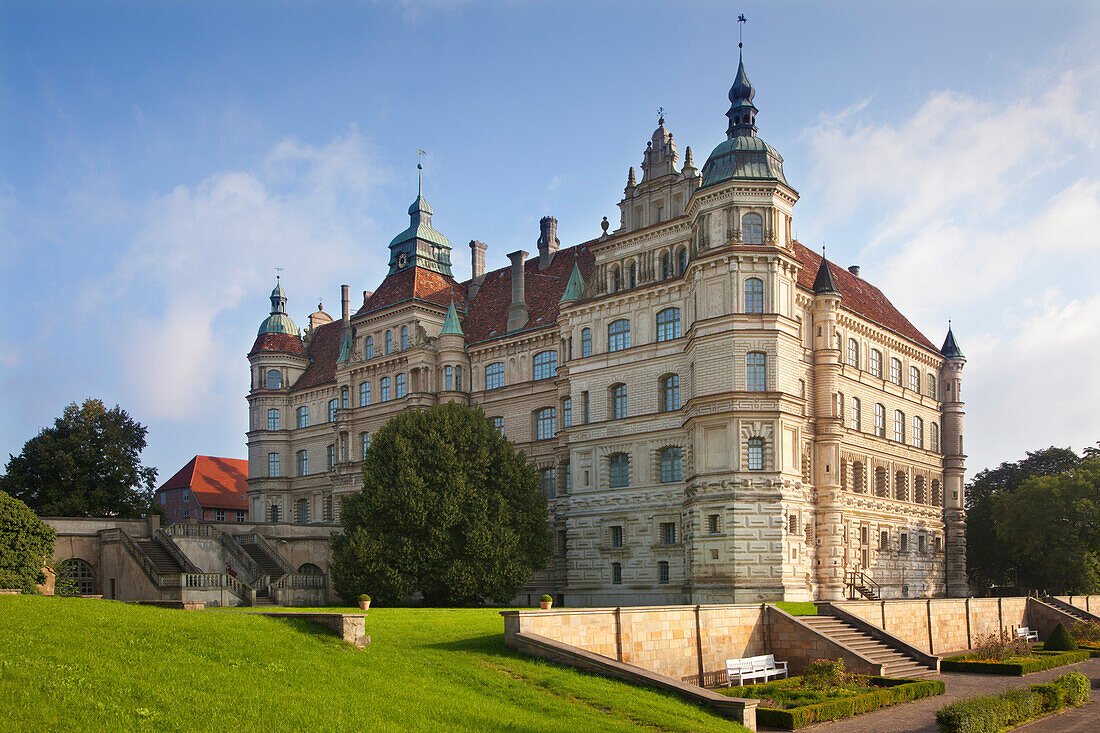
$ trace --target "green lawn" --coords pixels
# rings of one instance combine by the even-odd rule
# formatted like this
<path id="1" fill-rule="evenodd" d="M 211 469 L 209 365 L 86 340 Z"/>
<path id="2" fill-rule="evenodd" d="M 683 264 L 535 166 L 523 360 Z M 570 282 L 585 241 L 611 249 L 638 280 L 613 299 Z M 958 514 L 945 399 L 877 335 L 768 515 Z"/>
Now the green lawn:
<path id="1" fill-rule="evenodd" d="M 372 645 L 358 651 L 315 624 L 238 613 L 176 611 L 101 600 L 0 595 L 0 731 L 77 730 L 300 730 L 319 731 L 398 730 L 621 731 L 745 731 L 741 727 L 676 698 L 513 654 L 503 645 L 503 623 L 496 610 L 370 609 L 366 620 Z"/>
<path id="2" fill-rule="evenodd" d="M 816 605 L 811 602 L 793 602 L 781 601 L 774 604 L 782 610 L 793 616 L 813 616 L 818 615 L 818 610 Z"/>

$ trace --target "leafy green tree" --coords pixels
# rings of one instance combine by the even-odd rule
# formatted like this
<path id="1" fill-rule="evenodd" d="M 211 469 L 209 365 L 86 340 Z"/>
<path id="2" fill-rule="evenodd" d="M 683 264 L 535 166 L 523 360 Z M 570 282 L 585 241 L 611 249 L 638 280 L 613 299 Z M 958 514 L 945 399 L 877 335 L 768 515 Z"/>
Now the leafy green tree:
<path id="1" fill-rule="evenodd" d="M 43 565 L 53 556 L 55 530 L 47 525 L 24 503 L 0 490 L 0 588 L 16 588 L 33 593 L 35 585 L 45 582 L 46 578 L 42 571 Z"/>
<path id="2" fill-rule="evenodd" d="M 994 507 L 997 497 L 1015 492 L 1026 480 L 1035 477 L 1068 473 L 1081 461 L 1071 449 L 1052 447 L 1029 453 L 1025 459 L 1015 462 L 1005 462 L 993 470 L 986 469 L 978 473 L 966 488 L 967 520 L 967 568 L 970 579 L 981 586 L 1015 583 L 1013 565 L 998 542 L 994 519 Z"/>
<path id="3" fill-rule="evenodd" d="M 486 598 L 502 603 L 511 599 L 537 569 L 544 567 L 551 549 L 545 498 L 539 492 L 534 468 L 495 429 L 480 410 L 452 403 L 397 415 L 375 434 L 364 461 L 363 491 L 344 500 L 341 512 L 342 534 L 333 534 L 331 571 L 335 590 L 350 603 L 364 591 L 380 602 L 393 603 L 420 591 L 428 604 L 475 604 Z"/>
<path id="4" fill-rule="evenodd" d="M 51 426 L 26 442 L 19 456 L 9 456 L 5 475 L 0 478 L 0 488 L 24 502 L 40 516 L 103 516 L 136 517 L 153 511 L 153 493 L 157 469 L 141 465 L 140 454 L 146 446 L 147 428 L 134 420 L 118 406 L 108 411 L 101 400 L 89 398 L 82 405 L 70 404 Z"/>
<path id="5" fill-rule="evenodd" d="M 996 496 L 993 503 L 993 517 L 998 545 L 1008 564 L 1016 569 L 1021 585 L 1058 594 L 1085 594 L 1100 591 L 1100 459 L 1085 460 L 1071 472 L 1027 479 L 1017 490 Z"/>

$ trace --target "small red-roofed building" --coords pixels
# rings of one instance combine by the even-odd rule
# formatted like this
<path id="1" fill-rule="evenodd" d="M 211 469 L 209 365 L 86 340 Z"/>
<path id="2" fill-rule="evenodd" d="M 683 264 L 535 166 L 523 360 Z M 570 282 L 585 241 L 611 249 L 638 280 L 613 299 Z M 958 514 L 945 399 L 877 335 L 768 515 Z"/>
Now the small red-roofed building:
<path id="1" fill-rule="evenodd" d="M 248 460 L 197 455 L 160 487 L 155 491 L 155 502 L 165 510 L 164 524 L 180 522 L 247 522 L 249 518 L 247 473 L 248 469 Z"/>

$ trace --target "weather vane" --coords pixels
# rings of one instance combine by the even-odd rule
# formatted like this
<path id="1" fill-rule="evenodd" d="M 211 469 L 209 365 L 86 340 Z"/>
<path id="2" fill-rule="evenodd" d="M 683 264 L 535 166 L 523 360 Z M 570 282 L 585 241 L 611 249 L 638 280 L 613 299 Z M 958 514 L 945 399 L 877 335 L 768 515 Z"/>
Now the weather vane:
<path id="1" fill-rule="evenodd" d="M 739 43 L 738 45 L 739 49 L 743 48 L 743 38 L 742 34 L 744 25 L 747 21 L 746 15 L 740 13 L 737 20 L 739 25 Z"/>
<path id="2" fill-rule="evenodd" d="M 663 106 L 659 106 L 657 110 L 658 115 L 659 119 L 659 124 L 663 124 L 664 120 L 664 114 L 665 110 L 664 110 Z"/>
<path id="3" fill-rule="evenodd" d="M 418 172 L 418 196 L 422 194 L 422 173 L 423 167 L 422 163 L 423 157 L 427 155 L 425 150 L 417 148 L 417 154 L 419 157 L 417 166 Z"/>
<path id="4" fill-rule="evenodd" d="M 277 280 L 280 279 L 280 275 L 281 271 L 286 268 L 276 266 L 275 265 L 274 270 L 276 273 Z"/>

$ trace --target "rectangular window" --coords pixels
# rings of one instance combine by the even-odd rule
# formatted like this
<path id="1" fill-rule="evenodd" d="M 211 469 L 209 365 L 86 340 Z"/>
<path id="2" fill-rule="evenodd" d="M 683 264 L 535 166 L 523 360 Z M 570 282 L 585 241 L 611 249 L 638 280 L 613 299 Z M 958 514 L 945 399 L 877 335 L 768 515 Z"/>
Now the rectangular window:
<path id="1" fill-rule="evenodd" d="M 536 440 L 544 440 L 552 438 L 556 432 L 556 412 L 555 408 L 545 408 L 536 412 Z"/>
<path id="2" fill-rule="evenodd" d="M 707 518 L 707 523 L 708 533 L 712 534 L 716 534 L 720 532 L 720 514 L 710 514 Z"/>
<path id="3" fill-rule="evenodd" d="M 561 466 L 564 473 L 565 487 L 565 493 L 570 493 L 572 490 L 572 478 L 569 461 L 567 461 Z"/>
<path id="4" fill-rule="evenodd" d="M 908 533 L 902 533 L 899 538 L 899 551 L 904 553 L 908 552 Z"/>
<path id="5" fill-rule="evenodd" d="M 444 369 L 444 391 L 451 391 L 454 389 L 453 370 L 453 366 L 446 366 Z"/>
<path id="6" fill-rule="evenodd" d="M 309 426 L 309 406 L 303 406 L 298 408 L 297 409 L 297 428 L 304 428 Z"/>
<path id="7" fill-rule="evenodd" d="M 582 394 L 582 414 L 583 424 L 588 424 L 590 420 L 590 409 L 589 392 L 585 391 Z"/>
<path id="8" fill-rule="evenodd" d="M 328 402 L 328 421 L 333 422 L 336 420 L 336 416 L 338 407 L 338 400 L 333 399 Z"/>
<path id="9" fill-rule="evenodd" d="M 880 378 L 882 377 L 882 354 L 880 351 L 872 349 L 870 353 L 870 373 L 874 376 Z"/>
<path id="10" fill-rule="evenodd" d="M 276 431 L 280 429 L 280 413 L 278 409 L 268 409 L 268 431 Z"/>
<path id="11" fill-rule="evenodd" d="M 190 518 L 190 508 L 188 507 L 184 507 L 182 514 L 183 518 L 188 519 Z"/>
<path id="12" fill-rule="evenodd" d="M 900 411 L 895 411 L 894 426 L 894 440 L 901 443 L 905 443 L 905 415 Z"/>
<path id="13" fill-rule="evenodd" d="M 881 530 L 880 535 L 879 550 L 884 551 L 889 550 L 889 535 L 887 530 Z"/>
<path id="14" fill-rule="evenodd" d="M 268 477 L 273 478 L 280 477 L 280 453 L 270 453 L 268 457 Z"/>
<path id="15" fill-rule="evenodd" d="M 585 327 L 582 331 L 581 342 L 582 346 L 581 351 L 582 358 L 591 356 L 592 350 L 592 345 L 591 330 Z"/>
<path id="16" fill-rule="evenodd" d="M 913 446 L 919 448 L 923 449 L 924 445 L 923 425 L 923 421 L 920 417 L 914 416 L 912 420 L 912 436 Z"/>
<path id="17" fill-rule="evenodd" d="M 671 522 L 660 523 L 660 530 L 661 544 L 666 545 L 672 545 L 676 543 L 676 524 Z"/>
<path id="18" fill-rule="evenodd" d="M 680 392 L 678 375 L 672 374 L 661 379 L 662 391 L 661 407 L 662 411 L 674 411 L 680 409 Z"/>
<path id="19" fill-rule="evenodd" d="M 332 471 L 335 467 L 336 461 L 336 453 L 334 444 L 329 444 L 327 448 L 328 470 Z"/>
<path id="20" fill-rule="evenodd" d="M 239 510 L 235 512 L 235 522 L 246 522 L 246 512 Z"/>
<path id="21" fill-rule="evenodd" d="M 911 366 L 909 372 L 909 388 L 913 391 L 919 394 L 921 385 L 920 372 L 919 368 L 915 366 Z"/>
<path id="22" fill-rule="evenodd" d="M 611 391 L 612 411 L 612 419 L 624 419 L 627 415 L 627 388 L 625 384 L 620 384 L 612 387 Z"/>
<path id="23" fill-rule="evenodd" d="M 455 366 L 455 390 L 461 392 L 463 389 L 463 374 L 462 365 Z"/>
<path id="24" fill-rule="evenodd" d="M 380 398 L 382 402 L 388 401 L 390 398 L 390 377 L 382 377 L 380 381 L 380 389 L 381 393 Z"/>
<path id="25" fill-rule="evenodd" d="M 938 399 L 937 388 L 937 383 L 936 376 L 930 373 L 927 376 L 927 396 Z"/>
<path id="26" fill-rule="evenodd" d="M 847 359 L 850 366 L 859 368 L 859 343 L 854 339 L 848 339 L 848 352 Z"/>
<path id="27" fill-rule="evenodd" d="M 542 495 L 548 499 L 556 497 L 556 470 L 553 468 L 547 468 L 540 471 L 540 486 Z"/>
<path id="28" fill-rule="evenodd" d="M 504 366 L 502 362 L 497 362 L 488 365 L 485 370 L 485 389 L 488 390 L 500 388 L 503 384 Z"/>
<path id="29" fill-rule="evenodd" d="M 748 470 L 763 470 L 763 438 L 751 438 L 748 443 Z"/>
<path id="30" fill-rule="evenodd" d="M 225 522 L 226 518 L 226 513 L 224 509 L 215 509 L 215 521 L 220 522 Z"/>
<path id="31" fill-rule="evenodd" d="M 396 374 L 395 381 L 395 398 L 402 398 L 406 396 L 406 376 L 404 373 Z"/>
<path id="32" fill-rule="evenodd" d="M 610 546 L 613 548 L 619 548 L 623 547 L 623 527 L 620 525 L 613 525 L 609 527 L 610 533 Z"/>
<path id="33" fill-rule="evenodd" d="M 363 432 L 360 434 L 361 452 L 361 457 L 365 459 L 371 443 L 371 436 L 369 432 Z"/>
<path id="34" fill-rule="evenodd" d="M 861 431 L 861 404 L 859 399 L 855 397 L 851 397 L 851 428 L 857 431 Z"/>
<path id="35" fill-rule="evenodd" d="M 371 386 L 369 382 L 362 382 L 359 387 L 359 402 L 360 406 L 369 406 L 371 403 Z"/>
<path id="36" fill-rule="evenodd" d="M 562 402 L 563 416 L 563 427 L 568 428 L 572 426 L 571 405 L 571 397 L 565 397 Z"/>
<path id="37" fill-rule="evenodd" d="M 670 582 L 669 565 L 668 561 L 658 561 L 658 580 L 659 584 L 667 584 Z"/>
<path id="38" fill-rule="evenodd" d="M 923 535 L 918 535 L 918 553 L 923 554 L 926 552 L 926 537 Z"/>
<path id="39" fill-rule="evenodd" d="M 299 450 L 296 455 L 297 463 L 297 476 L 305 476 L 309 474 L 308 458 L 308 454 L 306 450 Z"/>
<path id="40" fill-rule="evenodd" d="M 504 437 L 504 424 L 503 417 L 498 417 L 491 418 L 492 423 L 499 436 Z"/>
<path id="41" fill-rule="evenodd" d="M 746 376 L 746 389 L 749 391 L 766 391 L 766 354 L 758 352 L 749 352 L 746 358 L 747 371 Z"/>
<path id="42" fill-rule="evenodd" d="M 612 563 L 612 584 L 617 585 L 622 584 L 622 575 L 621 564 L 617 562 Z"/>
<path id="43" fill-rule="evenodd" d="M 939 536 L 935 536 L 933 545 L 935 553 L 940 553 L 942 548 L 941 539 Z"/>
<path id="44" fill-rule="evenodd" d="M 625 487 L 629 486 L 629 457 L 624 453 L 616 453 L 609 456 L 609 484 L 611 488 Z"/>
<path id="45" fill-rule="evenodd" d="M 889 379 L 890 382 L 901 387 L 902 381 L 902 375 L 901 377 L 902 368 L 901 361 L 896 358 L 890 358 Z"/>
<path id="46" fill-rule="evenodd" d="M 677 446 L 670 446 L 662 449 L 659 455 L 659 478 L 662 483 L 667 483 L 682 481 L 682 449 Z"/>

